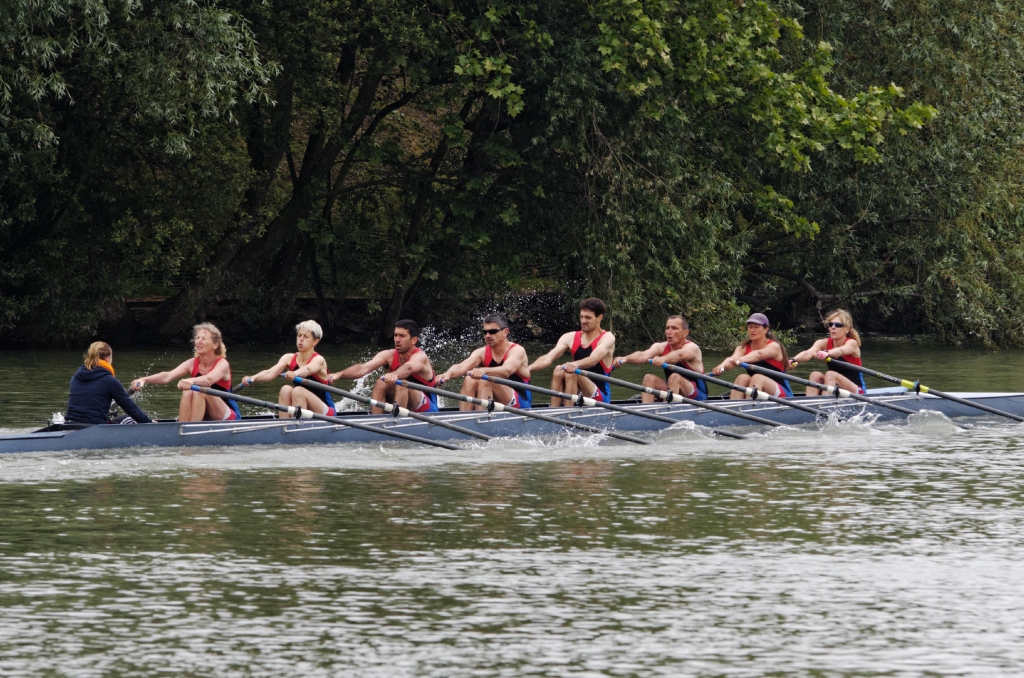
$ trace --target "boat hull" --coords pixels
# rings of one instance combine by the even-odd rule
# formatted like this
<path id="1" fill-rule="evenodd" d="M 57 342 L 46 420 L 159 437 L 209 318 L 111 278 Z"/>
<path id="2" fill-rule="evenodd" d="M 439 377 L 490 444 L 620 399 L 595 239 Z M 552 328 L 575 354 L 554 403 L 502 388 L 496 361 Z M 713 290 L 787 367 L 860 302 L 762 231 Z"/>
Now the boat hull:
<path id="1" fill-rule="evenodd" d="M 263 417 L 223 422 L 180 423 L 171 421 L 137 425 L 103 425 L 67 431 L 37 432 L 0 436 L 0 454 L 147 447 L 186 448 L 266 445 L 293 446 L 353 444 L 413 444 L 385 435 L 324 422 L 305 420 L 285 420 Z M 526 417 L 513 412 L 490 413 L 444 411 L 430 416 L 495 437 L 551 436 L 570 431 L 567 427 Z M 667 423 L 598 408 L 575 408 L 541 409 L 546 415 L 607 430 L 654 433 L 667 428 Z M 634 404 L 628 408 L 710 428 L 727 428 L 738 432 L 760 427 L 736 417 L 687 405 L 655 404 L 646 405 Z M 928 395 L 892 392 L 898 389 L 882 389 L 868 394 L 915 411 L 932 410 L 951 418 L 982 417 L 1007 422 L 1011 421 L 958 403 Z M 389 431 L 398 431 L 432 440 L 455 442 L 480 442 L 463 434 L 418 420 L 353 413 L 352 421 Z M 906 419 L 906 415 L 878 406 L 829 397 L 799 398 L 799 402 L 841 420 L 867 415 L 882 421 Z M 808 426 L 822 420 L 802 411 L 769 402 L 735 401 L 714 401 L 717 405 L 791 426 Z M 960 393 L 954 394 L 1009 413 L 1024 416 L 1024 393 Z"/>

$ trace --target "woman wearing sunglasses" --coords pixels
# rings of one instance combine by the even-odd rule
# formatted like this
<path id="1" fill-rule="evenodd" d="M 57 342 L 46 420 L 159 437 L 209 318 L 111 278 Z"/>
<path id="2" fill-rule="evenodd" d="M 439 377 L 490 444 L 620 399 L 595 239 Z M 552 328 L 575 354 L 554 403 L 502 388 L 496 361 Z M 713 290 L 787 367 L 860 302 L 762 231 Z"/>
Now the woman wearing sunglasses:
<path id="1" fill-rule="evenodd" d="M 817 340 L 809 349 L 794 356 L 790 364 L 795 368 L 798 363 L 814 358 L 818 360 L 832 359 L 827 364 L 826 373 L 815 371 L 809 376 L 810 380 L 824 385 L 833 386 L 862 394 L 867 390 L 863 374 L 856 370 L 849 368 L 847 364 L 862 366 L 859 332 L 854 328 L 852 316 L 845 310 L 836 310 L 829 314 L 824 324 L 829 332 L 828 338 Z M 816 396 L 821 393 L 821 389 L 806 387 L 806 396 Z"/>

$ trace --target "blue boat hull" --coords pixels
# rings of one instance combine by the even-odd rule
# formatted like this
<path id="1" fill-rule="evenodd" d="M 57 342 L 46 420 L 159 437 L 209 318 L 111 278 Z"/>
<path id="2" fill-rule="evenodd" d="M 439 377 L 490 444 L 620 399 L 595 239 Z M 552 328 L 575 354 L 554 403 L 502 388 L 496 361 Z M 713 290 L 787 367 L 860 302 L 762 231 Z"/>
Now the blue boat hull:
<path id="1" fill-rule="evenodd" d="M 352 444 L 412 444 L 390 437 L 383 432 L 398 431 L 437 441 L 478 442 L 473 438 L 435 425 L 410 419 L 354 413 L 352 421 L 382 429 L 381 434 L 318 421 L 251 418 L 230 422 L 179 423 L 170 421 L 136 425 L 101 425 L 76 430 L 46 431 L 0 436 L 0 454 L 145 447 L 182 448 L 261 445 L 294 446 Z M 562 426 L 528 418 L 513 412 L 498 413 L 444 411 L 431 416 L 495 437 L 552 436 L 570 430 Z M 658 432 L 669 425 L 637 416 L 595 408 L 542 408 L 543 414 L 604 429 L 625 432 Z M 880 389 L 868 394 L 916 411 L 932 410 L 951 418 L 983 417 L 1004 422 L 1011 421 L 961 404 L 931 396 L 906 393 L 898 389 Z M 758 426 L 726 414 L 701 409 L 686 405 L 636 404 L 627 407 L 710 428 L 727 428 L 738 432 Z M 883 421 L 904 419 L 906 415 L 881 407 L 827 397 L 799 398 L 799 402 L 842 420 L 867 414 Z M 765 402 L 739 401 L 713 401 L 718 405 L 791 426 L 813 425 L 817 420 L 812 415 L 786 406 Z M 955 394 L 1006 412 L 1024 416 L 1024 393 L 961 393 Z"/>

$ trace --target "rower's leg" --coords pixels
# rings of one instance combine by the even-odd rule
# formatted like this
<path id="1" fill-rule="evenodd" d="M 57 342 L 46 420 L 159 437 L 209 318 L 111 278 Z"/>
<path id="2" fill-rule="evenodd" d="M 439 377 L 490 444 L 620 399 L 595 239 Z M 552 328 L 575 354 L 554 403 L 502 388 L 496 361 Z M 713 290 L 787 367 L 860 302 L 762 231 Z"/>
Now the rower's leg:
<path id="1" fill-rule="evenodd" d="M 199 414 L 200 420 L 220 421 L 224 420 L 230 410 L 225 400 L 219 397 L 202 395 L 202 400 L 197 407 Z"/>
<path id="2" fill-rule="evenodd" d="M 200 394 L 190 390 L 182 393 L 179 409 L 178 422 L 184 422 L 197 421 L 201 419 L 193 419 L 192 414 L 194 407 L 194 403 L 195 397 Z"/>
<path id="3" fill-rule="evenodd" d="M 740 374 L 734 382 L 737 386 L 746 387 L 750 386 L 751 382 L 751 377 L 747 374 Z M 743 393 L 734 389 L 730 389 L 729 399 L 745 399 L 747 396 Z"/>
<path id="4" fill-rule="evenodd" d="M 290 395 L 292 405 L 304 409 L 309 410 L 318 414 L 324 414 L 326 410 L 324 403 L 320 398 L 304 387 L 295 387 L 292 391 Z"/>
<path id="5" fill-rule="evenodd" d="M 395 385 L 386 383 L 382 380 L 378 379 L 374 384 L 371 394 L 372 399 L 383 402 L 395 402 Z M 383 414 L 383 409 L 375 406 L 371 408 L 371 414 Z"/>
<path id="6" fill-rule="evenodd" d="M 510 387 L 486 381 L 481 386 L 486 389 L 487 395 L 477 396 L 484 399 L 489 399 L 493 398 L 494 401 L 508 406 L 512 401 L 515 391 Z"/>
<path id="7" fill-rule="evenodd" d="M 825 374 L 816 371 L 811 373 L 809 380 L 821 384 L 826 384 Z M 805 390 L 805 395 L 810 396 L 817 396 L 821 394 L 821 389 L 807 386 Z"/>
<path id="8" fill-rule="evenodd" d="M 551 385 L 551 389 L 559 392 L 570 393 L 575 392 L 569 390 L 569 377 L 573 382 L 573 387 L 575 384 L 575 375 L 568 374 L 556 367 L 553 373 Z M 558 397 L 552 396 L 550 402 L 550 407 L 560 407 L 564 400 Z"/>
<path id="9" fill-rule="evenodd" d="M 585 397 L 592 398 L 597 388 L 596 383 L 581 375 L 575 375 L 576 379 L 576 386 L 575 390 L 567 391 L 570 393 L 582 393 Z"/>
<path id="10" fill-rule="evenodd" d="M 694 383 L 681 375 L 673 373 L 669 376 L 667 385 L 669 390 L 688 398 L 694 398 L 696 395 L 696 387 Z"/>
<path id="11" fill-rule="evenodd" d="M 290 385 L 285 385 L 280 388 L 279 394 L 278 403 L 285 406 L 293 406 L 293 394 L 294 388 Z M 279 418 L 291 418 L 291 415 L 285 412 L 279 412 Z"/>
<path id="12" fill-rule="evenodd" d="M 467 375 L 465 376 L 460 393 L 463 395 L 484 399 L 485 395 L 479 395 L 482 380 L 475 379 Z M 460 400 L 459 407 L 459 411 L 471 411 L 476 407 L 472 404 Z"/>
<path id="13" fill-rule="evenodd" d="M 751 385 L 758 390 L 773 396 L 782 397 L 783 395 L 780 385 L 771 378 L 764 375 L 755 375 L 751 380 Z"/>
<path id="14" fill-rule="evenodd" d="M 646 387 L 658 390 L 667 390 L 667 385 L 664 380 L 653 374 L 646 374 L 643 379 L 642 385 Z M 641 402 L 647 404 L 655 402 L 655 396 L 647 393 L 642 393 Z"/>
<path id="15" fill-rule="evenodd" d="M 834 371 L 829 371 L 825 373 L 824 378 L 825 384 L 835 386 L 839 388 L 844 389 L 853 393 L 859 393 L 859 386 L 846 377 Z"/>

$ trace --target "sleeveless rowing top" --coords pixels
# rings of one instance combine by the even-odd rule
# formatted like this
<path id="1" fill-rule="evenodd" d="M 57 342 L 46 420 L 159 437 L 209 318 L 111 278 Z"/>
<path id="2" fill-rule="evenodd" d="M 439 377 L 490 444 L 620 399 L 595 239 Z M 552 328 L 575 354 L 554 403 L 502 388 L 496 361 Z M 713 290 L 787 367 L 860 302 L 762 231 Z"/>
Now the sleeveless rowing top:
<path id="1" fill-rule="evenodd" d="M 694 398 L 701 401 L 707 398 L 707 387 L 706 382 L 702 379 L 693 380 L 697 391 Z M 695 371 L 684 359 L 676 363 L 669 363 L 688 370 Z M 673 351 L 670 345 L 666 342 L 662 355 L 663 356 L 667 355 Z M 670 370 L 663 367 L 666 382 L 671 375 L 675 373 Z M 683 346 L 694 342 L 686 340 Z"/>
<path id="2" fill-rule="evenodd" d="M 508 351 L 502 357 L 500 361 L 495 361 L 491 346 L 485 346 L 485 352 L 483 362 L 484 367 L 489 368 L 502 366 L 510 351 L 519 344 L 512 343 Z M 532 391 L 528 390 L 520 391 L 513 389 L 520 404 L 521 408 L 532 408 Z M 520 383 L 529 384 L 531 380 L 522 376 L 518 373 L 514 373 L 507 378 L 511 381 Z"/>
<path id="3" fill-rule="evenodd" d="M 232 385 L 231 373 L 229 368 L 228 377 L 211 385 L 210 388 L 221 391 L 230 392 Z M 210 372 L 200 374 L 200 358 L 195 356 L 191 372 L 191 377 L 204 376 Z M 228 399 L 224 401 L 232 411 L 233 410 L 240 420 L 241 414 L 235 399 Z M 224 358 L 219 356 L 211 366 L 210 371 Z"/>
<path id="4" fill-rule="evenodd" d="M 752 364 L 756 366 L 781 372 L 786 372 L 786 365 L 781 361 L 773 359 L 769 360 L 762 360 Z M 793 393 L 789 381 L 782 377 L 769 376 L 770 378 L 777 382 L 779 385 L 784 397 L 792 397 Z M 751 353 L 752 349 L 751 344 L 746 344 L 744 355 Z M 778 343 L 772 339 L 768 339 L 766 345 L 773 343 Z M 752 376 L 757 374 L 750 370 L 746 371 Z"/>
<path id="5" fill-rule="evenodd" d="M 571 351 L 574 361 L 578 361 L 591 356 L 594 348 L 606 333 L 604 330 L 586 347 L 582 346 L 582 331 L 577 331 L 575 334 Z M 607 376 L 611 373 L 611 368 L 602 361 L 595 366 L 590 368 L 581 368 L 582 371 Z M 611 383 L 604 381 L 596 382 L 597 389 L 601 391 L 604 396 L 606 402 L 611 402 Z"/>
<path id="6" fill-rule="evenodd" d="M 845 367 L 842 363 L 847 363 L 858 366 L 862 366 L 862 358 L 850 355 L 831 359 L 827 364 L 827 370 L 834 371 L 858 385 L 861 394 L 866 393 L 866 383 L 864 378 L 864 374 L 856 370 Z M 830 336 L 827 340 L 827 351 L 835 348 L 833 340 Z M 856 340 L 851 337 L 846 337 L 846 343 Z"/>
<path id="7" fill-rule="evenodd" d="M 306 389 L 315 395 L 325 403 L 330 408 L 335 408 L 335 404 L 329 392 L 316 389 Z M 294 353 L 289 365 L 288 371 L 294 371 L 298 369 L 298 352 Z M 315 375 L 310 375 L 306 378 L 317 382 L 324 385 L 329 385 L 328 382 Z M 306 365 L 307 365 L 316 357 L 321 355 L 314 351 Z"/>
<path id="8" fill-rule="evenodd" d="M 436 383 L 436 375 L 432 369 L 430 381 L 422 379 L 418 374 L 412 374 L 407 378 L 424 386 L 435 387 Z M 394 372 L 403 364 L 398 351 L 394 349 L 393 358 L 390 367 L 390 371 Z M 437 397 L 435 394 L 422 393 L 432 404 L 435 410 L 438 408 Z M 410 357 L 415 354 L 422 351 L 419 347 L 414 347 L 410 354 Z"/>

